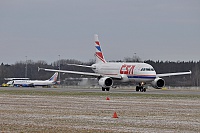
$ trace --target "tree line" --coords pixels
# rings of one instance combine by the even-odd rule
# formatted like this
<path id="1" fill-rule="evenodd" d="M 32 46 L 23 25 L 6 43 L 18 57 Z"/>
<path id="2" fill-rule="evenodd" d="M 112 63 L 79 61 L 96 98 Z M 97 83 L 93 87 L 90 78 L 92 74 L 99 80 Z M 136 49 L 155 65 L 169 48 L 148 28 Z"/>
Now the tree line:
<path id="1" fill-rule="evenodd" d="M 27 75 L 28 78 L 33 79 L 42 80 L 49 79 L 53 74 L 53 72 L 41 71 L 38 72 L 38 67 L 45 68 L 55 69 L 59 69 L 59 65 L 61 70 L 65 70 L 78 71 L 93 72 L 90 68 L 86 68 L 69 65 L 66 64 L 75 64 L 90 65 L 94 63 L 96 61 L 92 60 L 88 62 L 82 62 L 77 60 L 71 59 L 61 59 L 49 64 L 45 61 L 37 61 L 35 62 L 31 60 L 24 61 L 20 61 L 10 65 L 8 64 L 1 63 L 0 68 L 0 84 L 7 82 L 3 79 L 6 78 L 10 78 L 14 77 L 23 78 Z M 191 70 L 192 74 L 191 75 L 187 75 L 168 77 L 164 77 L 165 81 L 166 81 L 166 85 L 175 86 L 200 86 L 200 61 L 187 61 L 189 62 L 181 61 L 176 61 L 178 62 L 170 61 L 157 61 L 147 60 L 143 62 L 150 64 L 155 68 L 155 69 L 157 73 L 158 73 L 181 72 Z M 79 78 L 83 76 L 81 75 L 69 74 L 62 74 L 60 75 L 61 79 L 61 83 L 66 78 Z M 134 62 L 135 59 L 131 58 L 125 58 L 122 62 Z M 141 61 L 137 59 L 136 61 Z M 121 61 L 117 61 L 117 62 L 121 62 Z"/>

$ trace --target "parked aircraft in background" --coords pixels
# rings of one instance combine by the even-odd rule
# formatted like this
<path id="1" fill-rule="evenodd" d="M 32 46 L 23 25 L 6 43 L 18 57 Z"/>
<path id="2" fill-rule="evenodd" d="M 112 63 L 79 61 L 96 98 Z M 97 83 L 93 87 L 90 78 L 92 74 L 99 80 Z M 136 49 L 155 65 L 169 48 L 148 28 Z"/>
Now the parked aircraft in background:
<path id="1" fill-rule="evenodd" d="M 49 86 L 53 85 L 57 83 L 58 72 L 56 72 L 50 79 L 46 80 L 21 80 L 15 79 L 15 78 L 7 83 L 9 85 L 20 87 L 28 87 L 43 86 Z"/>
<path id="2" fill-rule="evenodd" d="M 145 84 L 150 83 L 154 88 L 159 89 L 160 89 L 165 86 L 165 80 L 160 77 L 171 76 L 180 75 L 191 74 L 191 71 L 185 72 L 170 73 L 160 74 L 156 74 L 156 72 L 153 67 L 149 64 L 145 63 L 139 63 L 113 62 L 106 62 L 98 39 L 98 35 L 95 35 L 95 44 L 96 54 L 95 52 L 96 59 L 96 63 L 91 66 L 79 65 L 74 64 L 72 65 L 83 67 L 91 68 L 95 73 L 81 72 L 75 71 L 59 70 L 42 68 L 38 68 L 38 70 L 41 70 L 59 72 L 74 74 L 85 75 L 93 76 L 97 78 L 98 80 L 99 85 L 102 87 L 102 91 L 109 91 L 110 89 L 113 85 L 114 80 L 117 80 L 123 82 L 135 82 L 139 84 L 136 87 L 136 91 L 140 91 L 144 92 L 146 91 Z"/>
<path id="3" fill-rule="evenodd" d="M 29 80 L 29 78 L 3 78 L 6 80 Z"/>

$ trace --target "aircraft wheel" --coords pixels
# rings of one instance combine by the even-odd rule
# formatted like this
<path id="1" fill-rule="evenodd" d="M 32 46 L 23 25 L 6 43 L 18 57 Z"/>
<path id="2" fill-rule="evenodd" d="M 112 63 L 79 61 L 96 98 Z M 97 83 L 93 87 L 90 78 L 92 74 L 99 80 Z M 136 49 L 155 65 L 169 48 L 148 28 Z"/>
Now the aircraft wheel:
<path id="1" fill-rule="evenodd" d="M 105 91 L 106 88 L 102 87 L 102 91 Z"/>
<path id="2" fill-rule="evenodd" d="M 109 91 L 110 90 L 109 86 L 107 89 L 106 87 L 106 91 Z"/>
<path id="3" fill-rule="evenodd" d="M 146 88 L 143 88 L 143 92 L 146 92 Z"/>
<path id="4" fill-rule="evenodd" d="M 139 90 L 139 86 L 136 86 L 136 92 L 140 91 Z"/>

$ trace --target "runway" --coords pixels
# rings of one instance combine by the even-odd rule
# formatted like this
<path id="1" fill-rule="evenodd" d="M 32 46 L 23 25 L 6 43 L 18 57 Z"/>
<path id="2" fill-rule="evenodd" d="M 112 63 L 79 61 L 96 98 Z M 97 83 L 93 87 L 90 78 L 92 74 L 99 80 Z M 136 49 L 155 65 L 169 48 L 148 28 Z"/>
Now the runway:
<path id="1" fill-rule="evenodd" d="M 47 91 L 64 92 L 92 92 L 109 93 L 115 93 L 132 94 L 161 94 L 165 95 L 166 94 L 183 95 L 200 95 L 200 88 L 189 88 L 191 87 L 183 88 L 176 88 L 172 87 L 163 89 L 158 89 L 150 88 L 145 92 L 137 92 L 135 91 L 135 87 L 127 87 L 115 88 L 111 88 L 109 92 L 105 91 L 105 92 L 102 91 L 100 87 L 88 87 L 72 86 L 68 86 L 66 87 L 49 88 L 35 87 L 0 87 L 0 90 L 24 90 L 41 91 Z"/>

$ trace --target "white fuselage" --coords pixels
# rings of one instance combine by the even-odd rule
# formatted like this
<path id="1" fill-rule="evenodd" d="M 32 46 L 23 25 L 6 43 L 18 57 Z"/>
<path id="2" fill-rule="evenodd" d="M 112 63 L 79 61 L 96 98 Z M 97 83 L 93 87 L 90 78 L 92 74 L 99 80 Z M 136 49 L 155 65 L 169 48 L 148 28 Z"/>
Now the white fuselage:
<path id="1" fill-rule="evenodd" d="M 32 86 L 30 85 L 35 86 L 47 86 L 55 84 L 55 82 L 47 80 L 14 80 L 13 83 L 13 85 L 17 86 L 15 85 L 17 85 L 21 86 L 19 85 L 24 86 Z"/>
<path id="2" fill-rule="evenodd" d="M 127 63 L 109 62 L 107 63 L 101 63 L 93 64 L 92 66 L 94 67 L 93 71 L 96 73 L 102 74 L 102 75 L 110 77 L 119 76 L 119 75 L 123 78 L 122 81 L 126 82 L 130 81 L 137 82 L 149 82 L 153 81 L 156 77 L 156 73 L 153 67 L 150 65 L 146 63 Z"/>

